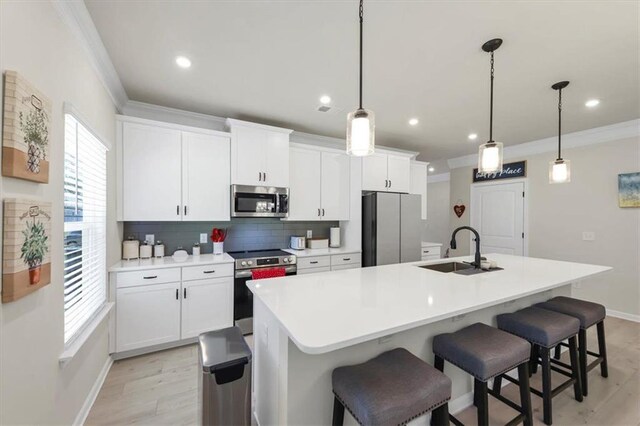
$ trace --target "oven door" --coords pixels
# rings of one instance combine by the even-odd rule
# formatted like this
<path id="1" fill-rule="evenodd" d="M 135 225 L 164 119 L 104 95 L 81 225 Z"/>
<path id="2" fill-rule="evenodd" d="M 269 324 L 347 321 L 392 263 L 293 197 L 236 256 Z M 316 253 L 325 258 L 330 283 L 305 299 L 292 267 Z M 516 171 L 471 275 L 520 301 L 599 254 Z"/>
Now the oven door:
<path id="1" fill-rule="evenodd" d="M 231 217 L 288 217 L 288 188 L 266 187 L 239 185 L 231 185 Z"/>
<path id="2" fill-rule="evenodd" d="M 252 280 L 252 275 L 251 270 L 236 270 L 234 282 L 234 324 L 239 327 L 244 335 L 253 334 L 253 294 L 247 287 L 247 281 Z M 296 275 L 297 271 L 296 264 L 285 267 L 285 276 Z"/>

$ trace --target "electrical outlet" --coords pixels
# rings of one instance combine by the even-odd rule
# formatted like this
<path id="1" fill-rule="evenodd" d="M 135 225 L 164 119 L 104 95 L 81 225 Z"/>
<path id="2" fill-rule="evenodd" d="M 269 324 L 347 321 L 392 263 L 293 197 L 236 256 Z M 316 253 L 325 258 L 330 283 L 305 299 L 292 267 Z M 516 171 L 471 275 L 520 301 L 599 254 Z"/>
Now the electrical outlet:
<path id="1" fill-rule="evenodd" d="M 145 242 L 146 240 L 149 244 L 150 245 L 154 245 L 155 243 L 155 235 L 153 234 L 146 234 L 145 237 Z"/>
<path id="2" fill-rule="evenodd" d="M 582 237 L 583 241 L 593 241 L 596 239 L 595 232 L 589 231 L 585 231 L 582 233 Z"/>
<path id="3" fill-rule="evenodd" d="M 202 244 L 206 244 L 208 241 L 208 234 L 206 233 L 200 233 L 200 243 Z"/>
<path id="4" fill-rule="evenodd" d="M 308 238 L 308 239 L 312 238 L 312 230 L 307 230 L 306 234 L 306 238 Z"/>

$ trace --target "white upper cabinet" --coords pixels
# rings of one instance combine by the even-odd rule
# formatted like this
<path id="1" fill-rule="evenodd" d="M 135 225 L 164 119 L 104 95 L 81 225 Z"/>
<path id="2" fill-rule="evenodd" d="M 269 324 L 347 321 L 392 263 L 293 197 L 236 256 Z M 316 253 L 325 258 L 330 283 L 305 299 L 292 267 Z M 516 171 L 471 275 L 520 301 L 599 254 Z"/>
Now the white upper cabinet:
<path id="1" fill-rule="evenodd" d="M 349 220 L 350 216 L 350 159 L 348 155 L 342 153 L 330 152 L 322 152 L 321 191 L 322 220 Z"/>
<path id="2" fill-rule="evenodd" d="M 122 220 L 129 221 L 143 220 L 150 221 L 172 221 L 181 220 L 181 173 L 181 132 L 177 130 L 136 123 L 123 122 L 122 130 Z"/>
<path id="3" fill-rule="evenodd" d="M 128 117 L 118 117 L 117 128 L 119 161 L 118 186 L 118 221 L 230 221 L 230 134 Z"/>
<path id="4" fill-rule="evenodd" d="M 230 138 L 227 137 L 189 132 L 182 132 L 183 172 L 182 190 L 183 220 L 188 221 L 212 221 L 217 220 L 226 221 L 230 220 Z"/>
<path id="5" fill-rule="evenodd" d="M 421 195 L 422 198 L 421 203 L 421 218 L 426 221 L 427 217 L 427 169 L 429 163 L 412 161 L 410 165 L 410 193 Z"/>
<path id="6" fill-rule="evenodd" d="M 227 124 L 232 135 L 231 156 L 231 183 L 243 185 L 289 187 L 289 136 L 291 130 L 231 119 L 227 119 Z"/>
<path id="7" fill-rule="evenodd" d="M 362 189 L 370 191 L 383 191 L 408 193 L 410 188 L 410 158 L 406 156 L 382 153 L 377 153 L 363 158 L 362 173 Z"/>
<path id="8" fill-rule="evenodd" d="M 350 184 L 350 160 L 348 156 L 342 153 L 312 148 L 292 147 L 290 151 L 290 208 L 288 220 L 349 220 Z"/>

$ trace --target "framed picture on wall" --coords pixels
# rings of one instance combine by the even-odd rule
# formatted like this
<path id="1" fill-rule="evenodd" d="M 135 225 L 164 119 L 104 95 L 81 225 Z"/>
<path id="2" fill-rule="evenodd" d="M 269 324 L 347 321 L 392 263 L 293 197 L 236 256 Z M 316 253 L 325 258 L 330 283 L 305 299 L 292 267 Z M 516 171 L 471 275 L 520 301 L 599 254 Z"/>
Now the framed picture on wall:
<path id="1" fill-rule="evenodd" d="M 51 103 L 49 99 L 15 71 L 6 71 L 5 74 L 2 149 L 2 175 L 42 183 L 48 183 L 49 177 L 49 143 L 51 112 Z"/>
<path id="2" fill-rule="evenodd" d="M 640 207 L 640 172 L 636 172 L 634 173 L 618 174 L 618 185 L 619 207 L 626 208 Z"/>
<path id="3" fill-rule="evenodd" d="M 51 203 L 39 201 L 12 198 L 4 200 L 4 216 L 3 228 L 4 238 L 3 242 L 2 297 L 2 303 L 15 301 L 50 283 L 51 277 L 50 246 L 51 222 Z"/>

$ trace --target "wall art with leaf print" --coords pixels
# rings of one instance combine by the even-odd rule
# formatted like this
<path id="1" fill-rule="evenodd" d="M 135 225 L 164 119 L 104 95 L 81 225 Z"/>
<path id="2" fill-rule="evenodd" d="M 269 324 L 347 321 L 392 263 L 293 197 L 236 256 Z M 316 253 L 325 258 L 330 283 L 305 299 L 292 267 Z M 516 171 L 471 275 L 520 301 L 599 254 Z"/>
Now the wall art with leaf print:
<path id="1" fill-rule="evenodd" d="M 2 303 L 14 301 L 50 283 L 51 275 L 50 250 L 51 216 L 51 203 L 39 201 L 12 198 L 4 200 L 4 222 L 3 229 L 4 233 L 2 275 Z"/>
<path id="2" fill-rule="evenodd" d="M 2 150 L 2 175 L 17 178 L 43 183 L 48 183 L 49 177 L 49 148 L 51 124 L 51 101 L 15 71 L 6 71 L 4 78 L 4 104 Z"/>

